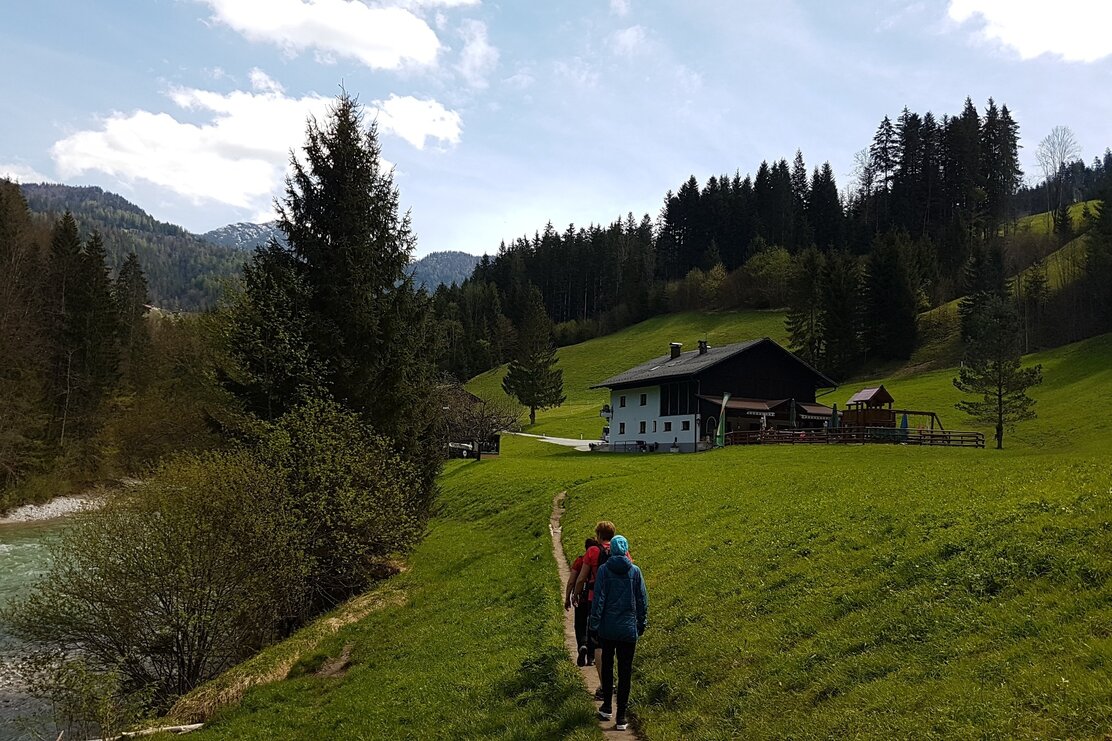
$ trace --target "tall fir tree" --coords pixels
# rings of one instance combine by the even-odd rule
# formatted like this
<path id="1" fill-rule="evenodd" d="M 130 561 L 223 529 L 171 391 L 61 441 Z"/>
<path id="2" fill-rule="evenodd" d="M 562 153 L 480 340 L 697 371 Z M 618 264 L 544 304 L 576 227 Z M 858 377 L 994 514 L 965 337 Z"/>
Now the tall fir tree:
<path id="1" fill-rule="evenodd" d="M 534 288 L 523 320 L 518 330 L 517 346 L 502 384 L 503 390 L 529 409 L 531 425 L 536 424 L 536 411 L 560 406 L 566 398 L 563 392 L 562 370 L 556 367 L 557 361 L 555 346 L 552 339 L 552 323 L 545 310 L 538 290 Z"/>
<path id="2" fill-rule="evenodd" d="M 1035 401 L 1027 395 L 1026 390 L 1042 382 L 1041 364 L 1026 369 L 1021 366 L 1020 323 L 1014 307 L 1011 302 L 1001 297 L 993 297 L 990 301 L 980 306 L 973 320 L 973 332 L 959 376 L 953 380 L 954 386 L 963 393 L 981 397 L 959 401 L 956 408 L 967 413 L 979 422 L 995 426 L 996 449 L 1002 449 L 1005 429 L 1036 416 L 1034 410 Z"/>
<path id="3" fill-rule="evenodd" d="M 868 259 L 865 282 L 864 332 L 870 357 L 885 359 L 909 359 L 918 341 L 917 300 L 909 262 L 905 249 L 906 237 L 890 234 L 879 239 Z"/>
<path id="4" fill-rule="evenodd" d="M 442 455 L 440 443 L 441 413 L 434 399 L 437 351 L 425 294 L 415 287 L 406 271 L 415 243 L 408 215 L 401 214 L 392 171 L 384 168 L 376 123 L 365 124 L 364 113 L 355 98 L 342 91 L 323 122 L 309 120 L 302 157 L 292 156 L 284 196 L 278 204 L 278 226 L 286 237 L 289 265 L 273 265 L 295 272 L 296 279 L 280 277 L 264 284 L 304 292 L 303 329 L 311 358 L 292 368 L 275 388 L 300 388 L 290 377 L 321 368 L 324 390 L 340 403 L 358 413 L 379 433 L 390 439 L 403 458 L 419 472 L 414 498 L 423 512 L 430 503 Z M 301 326 L 294 325 L 288 333 L 290 353 L 299 353 Z M 295 401 L 287 398 L 279 402 L 288 408 Z"/>
<path id="5" fill-rule="evenodd" d="M 78 296 L 82 270 L 81 240 L 76 221 L 68 210 L 54 225 L 47 265 L 47 291 L 45 296 L 49 365 L 46 394 L 50 411 L 50 421 L 47 438 L 51 442 L 64 446 L 71 415 L 71 404 L 79 392 L 78 371 L 80 361 L 77 310 L 79 302 Z"/>
<path id="6" fill-rule="evenodd" d="M 1007 283 L 1004 269 L 1002 247 L 999 240 L 994 240 L 987 245 L 975 247 L 964 271 L 964 286 L 965 294 L 959 302 L 958 308 L 963 342 L 971 337 L 974 318 L 982 307 L 995 297 L 1003 297 L 1007 295 Z"/>
<path id="7" fill-rule="evenodd" d="M 861 276 L 858 257 L 844 251 L 838 251 L 826 256 L 824 276 L 822 303 L 824 338 L 824 350 L 820 368 L 837 380 L 845 379 L 855 370 L 861 359 L 861 320 L 860 316 Z"/>
<path id="8" fill-rule="evenodd" d="M 786 324 L 791 350 L 806 362 L 814 366 L 820 365 L 824 354 L 824 343 L 825 335 L 823 306 L 825 267 L 824 257 L 815 247 L 809 247 L 794 258 L 788 313 L 786 319 Z"/>
<path id="9" fill-rule="evenodd" d="M 149 350 L 150 338 L 146 320 L 150 301 L 146 279 L 136 254 L 133 252 L 128 254 L 113 284 L 113 296 L 119 321 L 119 339 L 121 347 L 122 375 L 135 386 L 145 375 L 143 371 L 145 366 L 144 357 Z"/>

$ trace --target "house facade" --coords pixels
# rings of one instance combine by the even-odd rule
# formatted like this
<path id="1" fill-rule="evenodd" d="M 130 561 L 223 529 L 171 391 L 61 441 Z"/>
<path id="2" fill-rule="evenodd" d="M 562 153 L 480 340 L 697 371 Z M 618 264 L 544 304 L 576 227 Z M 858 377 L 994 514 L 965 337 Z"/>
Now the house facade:
<path id="1" fill-rule="evenodd" d="M 720 420 L 725 417 L 727 431 L 757 429 L 767 426 L 796 428 L 821 427 L 832 411 L 816 401 L 816 389 L 835 387 L 834 382 L 767 337 L 715 348 L 702 341 L 696 350 L 683 352 L 680 343 L 671 343 L 668 355 L 656 358 L 592 386 L 610 389 L 610 401 L 601 414 L 608 422 L 603 435 L 610 451 L 669 451 L 691 452 L 708 446 L 715 437 Z"/>

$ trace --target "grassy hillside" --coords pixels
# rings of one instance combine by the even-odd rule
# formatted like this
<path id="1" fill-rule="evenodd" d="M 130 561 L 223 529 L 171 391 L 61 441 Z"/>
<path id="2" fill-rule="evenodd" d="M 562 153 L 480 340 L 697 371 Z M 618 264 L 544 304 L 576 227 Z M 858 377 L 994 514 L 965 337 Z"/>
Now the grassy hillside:
<path id="1" fill-rule="evenodd" d="M 637 727 L 644 738 L 1097 738 L 1112 724 L 1112 461 L 1107 456 L 1112 410 L 1101 402 L 1112 383 L 1112 334 L 1028 358 L 1044 365 L 1047 382 L 1035 392 L 1040 417 L 1008 438 L 1006 451 L 891 447 L 733 448 L 695 456 L 590 455 L 518 438 L 507 439 L 501 459 L 451 464 L 443 478 L 442 508 L 407 572 L 383 587 L 405 595 L 306 652 L 290 679 L 256 689 L 210 725 L 201 738 L 313 737 L 518 738 L 594 737 L 589 703 L 560 654 L 560 599 L 545 526 L 553 492 L 569 490 L 564 540 L 570 549 L 601 518 L 613 519 L 630 539 L 650 589 L 650 627 L 638 651 L 633 700 Z M 886 381 L 901 404 L 939 410 L 948 427 L 968 427 L 952 410 L 952 370 Z M 345 676 L 315 677 L 312 670 L 347 646 L 353 663 Z M 653 340 L 648 355 L 683 324 L 638 329 Z M 618 337 L 627 359 L 637 348 Z M 722 327 L 749 327 L 737 316 Z"/>
<path id="2" fill-rule="evenodd" d="M 1053 212 L 1042 212 L 1017 219 L 1014 230 L 1018 232 L 1025 232 L 1046 235 L 1051 233 L 1053 229 Z M 1075 229 L 1081 225 L 1086 205 L 1091 212 L 1099 204 L 1098 200 L 1085 201 L 1069 205 L 1069 212 L 1072 223 Z"/>
<path id="3" fill-rule="evenodd" d="M 691 312 L 660 316 L 609 335 L 558 350 L 559 367 L 563 369 L 564 390 L 568 400 L 558 409 L 539 412 L 536 425 L 528 430 L 535 433 L 597 440 L 601 433 L 602 421 L 598 415 L 602 405 L 610 401 L 606 390 L 590 390 L 590 386 L 642 362 L 667 354 L 669 342 L 681 342 L 686 349 L 694 349 L 699 339 L 708 339 L 713 347 L 767 336 L 782 342 L 787 341 L 783 313 L 772 311 L 743 311 L 706 314 Z M 486 398 L 502 394 L 501 383 L 506 371 L 503 365 L 477 377 L 467 385 L 473 392 Z"/>

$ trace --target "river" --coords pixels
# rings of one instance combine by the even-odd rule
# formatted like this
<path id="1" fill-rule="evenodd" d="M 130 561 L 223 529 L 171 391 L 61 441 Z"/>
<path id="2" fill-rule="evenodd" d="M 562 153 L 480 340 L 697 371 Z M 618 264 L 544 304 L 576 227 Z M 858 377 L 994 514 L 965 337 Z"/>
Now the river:
<path id="1" fill-rule="evenodd" d="M 0 608 L 6 607 L 14 600 L 26 595 L 34 581 L 44 573 L 49 563 L 48 541 L 60 530 L 61 523 L 58 519 L 47 522 L 33 522 L 13 524 L 0 524 Z M 13 670 L 13 660 L 20 655 L 20 642 L 6 632 L 4 624 L 0 621 L 0 741 L 49 738 L 54 739 L 57 735 L 49 714 L 49 707 L 45 702 L 29 696 L 21 690 Z"/>

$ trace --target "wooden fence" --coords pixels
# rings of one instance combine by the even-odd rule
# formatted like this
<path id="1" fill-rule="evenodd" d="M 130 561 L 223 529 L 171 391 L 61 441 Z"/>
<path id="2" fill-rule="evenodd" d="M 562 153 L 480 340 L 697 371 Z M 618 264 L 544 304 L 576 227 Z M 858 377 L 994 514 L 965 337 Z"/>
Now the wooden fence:
<path id="1" fill-rule="evenodd" d="M 813 430 L 784 430 L 772 429 L 727 433 L 726 445 L 779 444 L 893 444 L 981 448 L 985 448 L 985 438 L 982 432 L 907 429 L 879 427 L 845 427 L 833 429 Z"/>

